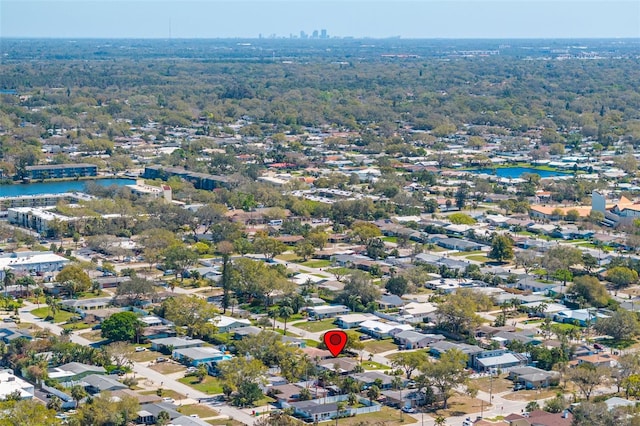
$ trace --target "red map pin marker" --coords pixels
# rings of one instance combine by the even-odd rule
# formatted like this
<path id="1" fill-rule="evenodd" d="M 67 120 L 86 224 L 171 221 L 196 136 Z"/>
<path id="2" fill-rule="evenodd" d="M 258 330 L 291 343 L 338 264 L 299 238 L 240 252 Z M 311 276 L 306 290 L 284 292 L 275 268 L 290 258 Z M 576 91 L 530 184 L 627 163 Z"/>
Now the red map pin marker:
<path id="1" fill-rule="evenodd" d="M 337 357 L 346 345 L 348 338 L 347 334 L 341 330 L 332 330 L 325 333 L 324 338 L 324 342 L 327 347 L 333 356 Z"/>

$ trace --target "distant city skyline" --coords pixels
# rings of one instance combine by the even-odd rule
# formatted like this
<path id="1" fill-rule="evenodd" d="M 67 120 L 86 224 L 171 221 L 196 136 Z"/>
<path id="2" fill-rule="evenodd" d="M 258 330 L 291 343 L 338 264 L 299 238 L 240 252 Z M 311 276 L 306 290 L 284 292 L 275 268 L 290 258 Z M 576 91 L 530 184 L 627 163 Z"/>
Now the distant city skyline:
<path id="1" fill-rule="evenodd" d="M 616 0 L 500 0 L 496 1 L 478 0 L 348 0 L 342 1 L 290 0 L 54 0 L 1 0 L 0 5 L 0 37 L 29 38 L 215 38 L 301 37 L 302 32 L 308 35 L 325 29 L 328 37 L 385 38 L 391 37 L 412 38 L 640 38 L 640 1 Z"/>

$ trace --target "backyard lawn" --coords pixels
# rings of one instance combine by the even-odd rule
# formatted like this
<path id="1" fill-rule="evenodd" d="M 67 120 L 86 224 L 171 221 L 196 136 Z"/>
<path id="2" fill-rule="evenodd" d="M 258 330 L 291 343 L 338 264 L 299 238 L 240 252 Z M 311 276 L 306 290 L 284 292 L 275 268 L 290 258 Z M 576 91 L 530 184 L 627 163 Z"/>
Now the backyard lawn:
<path id="1" fill-rule="evenodd" d="M 392 340 L 373 340 L 364 342 L 365 350 L 375 354 L 398 349 L 398 345 L 394 344 Z"/>
<path id="2" fill-rule="evenodd" d="M 300 265 L 305 266 L 311 268 L 326 268 L 326 267 L 331 265 L 331 261 L 329 260 L 308 260 L 308 261 L 300 263 Z"/>
<path id="3" fill-rule="evenodd" d="M 391 370 L 391 366 L 384 365 L 374 361 L 363 361 L 362 366 L 365 370 Z"/>
<path id="4" fill-rule="evenodd" d="M 292 325 L 303 330 L 310 332 L 320 332 L 336 328 L 338 327 L 333 323 L 334 319 L 326 319 L 318 321 L 303 322 L 297 323 Z"/>
<path id="5" fill-rule="evenodd" d="M 78 315 L 76 314 L 62 310 L 58 310 L 55 315 L 53 319 L 53 323 L 60 323 L 67 322 L 71 318 Z M 48 306 L 44 306 L 31 311 L 33 315 L 43 319 L 51 315 L 51 311 Z"/>
<path id="6" fill-rule="evenodd" d="M 171 374 L 186 370 L 183 365 L 171 362 L 161 362 L 159 363 L 155 363 L 149 367 L 155 371 L 164 374 Z"/>
<path id="7" fill-rule="evenodd" d="M 206 394 L 213 395 L 222 393 L 222 383 L 216 378 L 207 375 L 201 383 L 196 376 L 189 376 L 177 380 L 178 381 Z"/>
<path id="8" fill-rule="evenodd" d="M 403 422 L 400 421 L 401 417 L 401 411 L 384 406 L 383 406 L 380 411 L 371 413 L 358 415 L 353 417 L 343 418 L 339 419 L 339 424 L 353 426 L 369 422 L 373 424 L 383 424 L 387 425 L 402 424 L 412 424 L 418 422 L 416 418 L 407 414 L 403 414 L 404 420 Z"/>
<path id="9" fill-rule="evenodd" d="M 183 414 L 189 416 L 193 414 L 197 415 L 201 418 L 205 418 L 214 417 L 219 415 L 217 411 L 204 405 L 198 404 L 194 404 L 192 405 L 186 405 L 179 408 L 178 407 L 178 411 Z"/>
<path id="10" fill-rule="evenodd" d="M 446 418 L 454 416 L 459 416 L 471 413 L 479 412 L 482 408 L 486 409 L 491 406 L 488 402 L 475 398 L 464 395 L 457 394 L 448 399 L 448 408 L 445 410 L 441 409 L 437 410 L 433 413 L 428 413 L 432 416 L 442 415 Z"/>

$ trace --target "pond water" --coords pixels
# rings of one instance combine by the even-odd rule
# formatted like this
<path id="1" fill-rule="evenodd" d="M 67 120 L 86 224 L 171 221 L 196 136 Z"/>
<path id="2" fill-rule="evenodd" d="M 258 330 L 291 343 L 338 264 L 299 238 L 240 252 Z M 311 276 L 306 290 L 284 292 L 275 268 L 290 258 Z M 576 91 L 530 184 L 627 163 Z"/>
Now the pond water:
<path id="1" fill-rule="evenodd" d="M 543 178 L 559 176 L 564 176 L 568 174 L 557 171 L 540 170 L 532 168 L 526 167 L 508 167 L 506 168 L 498 168 L 494 169 L 486 168 L 481 169 L 473 170 L 474 173 L 493 174 L 500 177 L 511 178 L 518 178 L 527 173 L 533 174 L 534 173 L 539 175 Z"/>
<path id="2" fill-rule="evenodd" d="M 85 180 L 52 182 L 41 182 L 22 184 L 16 184 L 0 185 L 0 197 L 10 197 L 26 195 L 52 194 L 83 191 L 87 182 L 94 182 L 100 185 L 107 186 L 115 185 L 122 186 L 129 184 L 134 184 L 135 180 L 130 179 L 112 178 L 107 179 L 97 179 L 89 181 Z"/>

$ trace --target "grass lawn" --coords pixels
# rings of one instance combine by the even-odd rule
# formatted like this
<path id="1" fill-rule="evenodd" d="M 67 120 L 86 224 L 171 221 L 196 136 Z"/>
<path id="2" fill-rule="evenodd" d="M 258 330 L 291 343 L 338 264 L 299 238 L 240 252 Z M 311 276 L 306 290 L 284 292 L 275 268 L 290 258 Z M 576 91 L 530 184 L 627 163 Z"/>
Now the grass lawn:
<path id="1" fill-rule="evenodd" d="M 466 257 L 466 259 L 485 263 L 490 261 L 492 260 L 487 257 L 482 255 L 473 255 Z"/>
<path id="2" fill-rule="evenodd" d="M 185 415 L 189 416 L 195 414 L 202 418 L 214 417 L 220 415 L 217 411 L 211 408 L 204 405 L 198 404 L 191 405 L 186 405 L 181 407 L 176 410 Z"/>
<path id="3" fill-rule="evenodd" d="M 514 385 L 512 381 L 506 379 L 506 375 L 498 378 L 491 379 L 488 377 L 484 377 L 477 379 L 472 379 L 472 384 L 479 389 L 483 390 L 487 392 L 492 388 L 494 394 L 506 391 L 512 390 Z"/>
<path id="4" fill-rule="evenodd" d="M 55 315 L 53 321 L 54 323 L 58 323 L 67 322 L 71 318 L 78 315 L 76 314 L 62 310 L 58 310 Z M 50 315 L 51 312 L 48 306 L 44 306 L 31 311 L 33 315 L 43 319 Z"/>
<path id="5" fill-rule="evenodd" d="M 311 268 L 326 268 L 326 267 L 331 265 L 331 261 L 329 260 L 325 260 L 323 259 L 319 260 L 315 259 L 317 260 L 309 260 L 300 264 L 300 265 L 305 266 Z"/>
<path id="6" fill-rule="evenodd" d="M 364 342 L 365 350 L 371 352 L 375 354 L 398 349 L 398 345 L 394 344 L 392 340 L 373 340 Z"/>
<path id="7" fill-rule="evenodd" d="M 571 324 L 561 323 L 553 323 L 551 326 L 552 331 L 555 330 L 564 331 L 568 331 L 574 329 L 578 329 L 580 331 L 581 327 Z"/>
<path id="8" fill-rule="evenodd" d="M 299 259 L 299 256 L 294 253 L 286 253 L 276 256 L 276 260 L 277 259 L 289 262 L 295 261 Z"/>
<path id="9" fill-rule="evenodd" d="M 365 370 L 391 370 L 392 368 L 388 366 L 378 363 L 374 361 L 363 361 L 362 366 Z"/>
<path id="10" fill-rule="evenodd" d="M 609 339 L 607 340 L 603 340 L 599 341 L 600 343 L 615 349 L 626 349 L 634 345 L 637 341 L 634 339 L 627 339 L 617 340 Z"/>
<path id="11" fill-rule="evenodd" d="M 295 328 L 296 327 L 309 332 L 320 332 L 332 329 L 337 328 L 337 326 L 333 324 L 334 319 L 323 319 L 325 320 L 307 322 L 303 322 L 295 324 Z"/>
<path id="12" fill-rule="evenodd" d="M 400 422 L 401 416 L 400 410 L 396 410 L 385 406 L 383 406 L 379 412 L 376 412 L 358 415 L 353 417 L 343 418 L 339 419 L 339 425 L 345 425 L 356 426 L 354 425 L 370 422 L 370 424 L 383 424 L 387 425 L 400 424 L 412 424 L 418 422 L 417 419 L 407 414 L 403 414 L 404 422 Z"/>
<path id="13" fill-rule="evenodd" d="M 508 400 L 521 401 L 527 401 L 538 400 L 547 398 L 555 396 L 559 389 L 544 389 L 542 390 L 523 390 L 504 395 L 503 398 Z"/>
<path id="14" fill-rule="evenodd" d="M 305 339 L 305 340 L 307 347 L 315 347 L 317 348 L 319 344 L 319 342 L 315 340 Z"/>
<path id="15" fill-rule="evenodd" d="M 446 418 L 454 416 L 458 416 L 481 411 L 482 407 L 486 409 L 491 406 L 487 401 L 484 401 L 464 395 L 456 394 L 448 400 L 448 407 L 446 410 L 440 409 L 435 411 L 432 415 L 441 415 Z"/>
<path id="16" fill-rule="evenodd" d="M 168 389 L 162 388 L 162 393 L 161 397 L 167 397 L 172 398 L 176 400 L 181 400 L 185 398 L 185 395 L 179 393 L 171 389 Z M 139 392 L 143 395 L 157 395 L 156 390 L 151 390 L 147 391 L 145 391 Z"/>
<path id="17" fill-rule="evenodd" d="M 140 352 L 134 352 L 131 356 L 131 360 L 135 362 L 146 362 L 151 361 L 155 359 L 159 356 L 162 356 L 159 352 L 147 350 L 146 351 Z"/>
<path id="18" fill-rule="evenodd" d="M 218 394 L 222 394 L 222 383 L 216 378 L 207 375 L 201 383 L 196 376 L 188 376 L 177 380 L 197 390 L 205 393 L 211 395 Z"/>
<path id="19" fill-rule="evenodd" d="M 93 330 L 93 331 L 82 333 L 79 335 L 82 337 L 93 342 L 103 341 L 103 338 L 100 330 Z"/>
<path id="20" fill-rule="evenodd" d="M 214 419 L 212 420 L 207 420 L 206 422 L 212 425 L 235 426 L 244 426 L 244 423 L 242 423 L 236 420 L 228 419 Z"/>
<path id="21" fill-rule="evenodd" d="M 397 243 L 397 237 L 393 236 L 386 236 L 381 238 L 382 240 L 383 241 L 393 243 Z"/>
<path id="22" fill-rule="evenodd" d="M 477 250 L 473 251 L 461 251 L 453 253 L 450 253 L 451 256 L 464 256 L 477 254 L 481 254 L 484 253 L 480 250 Z"/>
<path id="23" fill-rule="evenodd" d="M 69 323 L 62 326 L 63 329 L 68 330 L 68 329 L 73 330 L 81 330 L 90 328 L 92 325 L 82 322 L 77 322 L 75 323 Z"/>
<path id="24" fill-rule="evenodd" d="M 153 370 L 163 374 L 169 374 L 176 373 L 181 371 L 185 371 L 187 369 L 183 365 L 170 362 L 160 362 L 150 366 L 149 368 L 153 369 Z"/>

